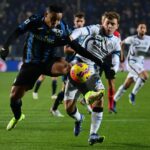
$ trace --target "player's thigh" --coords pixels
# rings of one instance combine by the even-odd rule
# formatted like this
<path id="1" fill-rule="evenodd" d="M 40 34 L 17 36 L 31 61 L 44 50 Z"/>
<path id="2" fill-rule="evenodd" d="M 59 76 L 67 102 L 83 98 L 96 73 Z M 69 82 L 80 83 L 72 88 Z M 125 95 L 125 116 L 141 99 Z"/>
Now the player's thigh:
<path id="1" fill-rule="evenodd" d="M 54 76 L 66 75 L 69 71 L 71 67 L 69 63 L 63 58 L 56 58 L 58 59 L 54 59 L 56 60 L 52 62 L 51 67 L 51 75 Z"/>
<path id="2" fill-rule="evenodd" d="M 127 70 L 134 75 L 138 75 L 145 70 L 143 64 L 139 63 L 135 61 L 129 61 L 127 65 Z"/>
<path id="3" fill-rule="evenodd" d="M 11 100 L 17 100 L 23 97 L 25 93 L 28 88 L 27 86 L 12 86 L 10 96 Z"/>
<path id="4" fill-rule="evenodd" d="M 23 64 L 15 80 L 14 81 L 13 86 L 26 87 L 26 90 L 32 89 L 34 85 L 34 84 L 38 78 L 41 74 L 41 66 L 34 64 L 25 64 L 27 63 Z"/>
<path id="5" fill-rule="evenodd" d="M 97 91 L 105 88 L 104 87 L 104 86 L 100 78 L 98 73 L 93 73 L 95 74 L 91 74 L 93 75 L 87 80 L 85 84 L 84 83 L 82 87 L 84 92 L 85 93 L 89 91 Z"/>
<path id="6" fill-rule="evenodd" d="M 65 104 L 65 108 L 68 109 L 70 107 L 74 107 L 74 105 L 75 105 L 78 98 L 79 98 L 80 94 L 79 89 L 78 91 L 77 87 L 74 86 L 70 81 L 71 80 L 67 80 L 65 87 L 64 100 Z"/>
<path id="7" fill-rule="evenodd" d="M 101 100 L 96 100 L 92 105 L 93 109 L 95 107 L 104 107 L 104 98 L 102 96 Z"/>
<path id="8" fill-rule="evenodd" d="M 140 77 L 146 80 L 149 78 L 149 75 L 147 71 L 145 70 L 143 71 L 139 74 Z"/>
<path id="9" fill-rule="evenodd" d="M 135 74 L 132 73 L 132 72 L 129 72 L 125 81 L 126 82 L 130 81 L 128 82 L 130 82 L 131 79 L 133 82 L 137 82 L 136 81 L 138 77 L 138 74 L 133 73 Z"/>
<path id="10" fill-rule="evenodd" d="M 114 70 L 111 69 L 111 64 L 107 65 L 105 65 L 104 72 L 105 72 L 105 76 L 107 80 L 111 80 L 115 79 L 115 74 Z"/>

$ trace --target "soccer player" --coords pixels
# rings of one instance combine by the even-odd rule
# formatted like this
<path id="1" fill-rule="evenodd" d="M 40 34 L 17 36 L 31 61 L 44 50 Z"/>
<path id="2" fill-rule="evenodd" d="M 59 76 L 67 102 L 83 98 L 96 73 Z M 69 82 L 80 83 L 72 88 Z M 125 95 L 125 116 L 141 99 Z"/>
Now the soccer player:
<path id="1" fill-rule="evenodd" d="M 50 112 L 55 116 L 59 116 L 57 117 L 61 116 L 62 117 L 59 112 L 58 109 L 59 104 L 62 103 L 62 102 L 64 98 L 65 84 L 66 84 L 67 76 L 63 76 L 62 90 L 59 92 L 57 97 L 51 109 L 50 108 Z M 85 22 L 85 16 L 83 12 L 79 12 L 75 14 L 74 17 L 74 25 L 73 29 L 79 28 L 84 26 Z M 71 62 L 73 59 L 75 55 L 75 51 L 68 45 L 64 47 L 64 52 L 66 56 L 66 60 L 69 62 Z M 83 43 L 82 42 L 84 38 L 85 37 L 81 37 L 77 40 L 79 43 Z"/>
<path id="2" fill-rule="evenodd" d="M 116 113 L 116 111 L 112 108 L 114 108 L 113 106 L 114 102 L 115 86 L 115 76 L 118 70 L 119 70 L 120 58 L 120 53 L 119 53 L 115 51 L 109 55 L 105 58 L 105 60 L 102 64 L 100 68 L 100 76 L 102 76 L 103 71 L 105 74 L 105 76 L 108 82 L 108 109 L 109 113 L 114 113 L 112 112 Z M 120 39 L 120 33 L 117 31 L 116 30 L 113 34 Z M 105 12 L 102 16 L 101 22 L 102 22 L 103 25 L 103 22 L 106 16 L 107 12 Z M 121 40 L 120 41 L 121 43 Z"/>
<path id="3" fill-rule="evenodd" d="M 55 51 L 54 47 L 64 46 L 69 43 L 73 45 L 71 46 L 82 55 L 88 55 L 92 58 L 96 58 L 90 54 L 83 49 L 77 42 L 73 41 L 71 42 L 69 37 L 70 31 L 67 24 L 62 20 L 63 13 L 61 7 L 52 5 L 47 8 L 44 15 L 34 15 L 32 16 L 17 27 L 15 31 L 11 34 L 1 50 L 0 49 L 0 54 L 1 58 L 5 60 L 9 52 L 9 45 L 21 35 L 28 32 L 28 35 L 25 43 L 23 59 L 23 64 L 18 74 L 18 75 L 13 84 L 10 95 L 10 104 L 14 117 L 10 121 L 7 126 L 7 130 L 10 130 L 14 128 L 18 122 L 25 118 L 24 113 L 23 115 L 21 109 L 22 103 L 22 98 L 26 92 L 28 90 L 32 89 L 36 81 L 41 74 L 52 76 L 56 76 L 63 75 L 67 74 L 70 69 L 70 65 L 64 58 L 55 56 Z M 82 49 L 81 54 L 78 48 Z M 97 59 L 96 61 L 100 62 Z"/>
<path id="4" fill-rule="evenodd" d="M 65 95 L 64 99 L 65 103 L 65 108 L 69 116 L 73 118 L 75 120 L 74 133 L 75 136 L 78 136 L 81 130 L 81 124 L 84 118 L 77 108 L 76 103 L 80 92 L 83 94 L 87 102 L 92 103 L 93 108 L 92 109 L 91 118 L 91 122 L 90 135 L 88 141 L 90 145 L 103 142 L 104 138 L 104 136 L 99 136 L 97 132 L 98 132 L 103 116 L 103 101 L 104 87 L 99 77 L 99 71 L 97 70 L 94 62 L 88 59 L 77 54 L 76 57 L 78 61 L 76 62 L 83 62 L 87 64 L 88 64 L 90 70 L 92 75 L 91 76 L 84 84 L 77 84 L 73 82 L 69 79 L 67 81 L 65 89 Z M 103 23 L 102 26 L 98 25 L 94 25 L 88 26 L 74 30 L 70 37 L 74 40 L 75 39 L 79 38 L 81 36 L 86 36 L 82 44 L 83 48 L 84 47 L 92 54 L 97 58 L 99 58 L 99 62 L 96 63 L 100 64 L 104 61 L 105 57 L 114 51 L 119 52 L 121 48 L 120 47 L 120 40 L 115 36 L 113 34 L 118 28 L 119 24 L 118 24 L 120 16 L 115 12 L 107 12 Z"/>
<path id="5" fill-rule="evenodd" d="M 37 100 L 39 98 L 38 95 L 38 91 L 42 83 L 45 79 L 45 76 L 44 75 L 40 75 L 40 76 L 36 82 L 34 90 L 32 94 L 33 98 L 33 99 Z M 57 77 L 52 77 L 52 87 L 51 85 L 52 89 L 52 94 L 51 99 L 55 99 L 54 100 L 58 97 L 56 96 L 57 82 Z"/>
<path id="6" fill-rule="evenodd" d="M 15 127 L 16 123 L 20 120 L 21 120 L 25 117 L 23 113 L 22 115 L 21 109 L 22 101 L 21 99 L 24 95 L 26 91 L 32 89 L 32 88 L 38 77 L 42 74 L 52 76 L 56 76 L 60 75 L 65 74 L 69 71 L 70 67 L 69 63 L 65 61 L 65 59 L 58 57 L 58 58 L 53 56 L 55 56 L 55 52 L 53 46 L 52 48 L 52 44 L 56 44 L 57 47 L 57 41 L 63 36 L 69 35 L 69 30 L 67 25 L 61 20 L 63 15 L 61 7 L 52 5 L 50 6 L 49 6 L 44 15 L 34 15 L 32 16 L 17 27 L 17 28 L 10 36 L 5 44 L 3 49 L 0 54 L 4 60 L 7 55 L 8 51 L 6 51 L 11 43 L 23 33 L 28 32 L 28 36 L 25 45 L 24 49 L 23 64 L 16 79 L 13 84 L 11 91 L 10 98 L 10 105 L 14 116 L 10 121 L 7 127 L 7 130 L 10 130 Z"/>
<path id="7" fill-rule="evenodd" d="M 129 101 L 131 104 L 135 104 L 135 97 L 140 88 L 143 87 L 143 86 L 148 78 L 148 73 L 144 68 L 144 57 L 147 52 L 148 52 L 150 45 L 150 36 L 146 35 L 147 29 L 147 28 L 146 24 L 142 23 L 140 23 L 137 28 L 137 35 L 130 36 L 125 39 L 121 42 L 122 51 L 124 51 L 124 46 L 125 44 L 129 44 L 130 45 L 129 50 L 127 57 L 127 68 L 128 72 L 129 72 L 125 81 L 119 88 L 114 96 L 115 108 L 116 110 L 116 103 L 127 89 L 134 83 L 135 83 L 134 87 L 133 87 L 132 91 L 129 95 Z"/>

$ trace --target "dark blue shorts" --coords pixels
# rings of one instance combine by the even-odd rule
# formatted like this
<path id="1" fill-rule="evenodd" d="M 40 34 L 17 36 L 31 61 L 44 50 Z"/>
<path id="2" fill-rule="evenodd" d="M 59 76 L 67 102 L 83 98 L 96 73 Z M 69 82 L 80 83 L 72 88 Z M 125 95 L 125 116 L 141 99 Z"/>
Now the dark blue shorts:
<path id="1" fill-rule="evenodd" d="M 36 81 L 41 74 L 49 76 L 52 76 L 51 69 L 53 64 L 59 59 L 61 58 L 53 58 L 55 59 L 50 59 L 52 60 L 48 63 L 41 63 L 37 64 L 33 63 L 23 63 L 23 64 L 13 84 L 15 86 L 28 86 L 30 90 L 31 89 L 32 89 Z"/>

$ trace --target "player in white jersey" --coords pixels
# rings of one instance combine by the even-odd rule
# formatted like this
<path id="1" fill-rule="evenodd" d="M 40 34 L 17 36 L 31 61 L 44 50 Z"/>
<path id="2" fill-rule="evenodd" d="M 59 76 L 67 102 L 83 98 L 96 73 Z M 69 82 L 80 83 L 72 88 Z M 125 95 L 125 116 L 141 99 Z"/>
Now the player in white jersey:
<path id="1" fill-rule="evenodd" d="M 116 52 L 116 51 L 106 57 L 105 61 L 102 64 L 100 68 L 100 78 L 104 72 L 105 73 L 105 77 L 107 80 L 107 87 L 108 107 L 108 111 L 111 115 L 111 113 L 116 113 L 116 112 L 113 108 L 114 103 L 115 87 L 115 83 L 116 73 L 118 72 L 120 63 L 120 52 Z M 119 32 L 115 30 L 114 35 L 120 39 L 120 43 L 121 41 L 121 37 Z M 101 21 L 102 23 L 104 19 L 106 14 L 108 13 L 106 11 L 102 16 Z"/>
<path id="2" fill-rule="evenodd" d="M 146 70 L 144 68 L 144 54 L 148 52 L 150 45 L 150 36 L 146 35 L 145 35 L 147 31 L 147 27 L 146 24 L 139 24 L 137 28 L 137 35 L 127 37 L 123 42 L 122 40 L 122 51 L 124 50 L 124 46 L 125 44 L 129 44 L 130 46 L 127 58 L 127 68 L 128 72 L 129 72 L 125 81 L 119 88 L 115 95 L 114 99 L 115 103 L 115 107 L 116 107 L 116 103 L 127 89 L 131 86 L 131 84 L 135 83 L 135 84 L 132 90 L 131 94 L 129 94 L 129 101 L 131 104 L 135 104 L 135 96 L 139 90 L 144 84 L 145 82 L 148 78 L 148 74 Z"/>
<path id="3" fill-rule="evenodd" d="M 84 62 L 88 64 L 93 75 L 89 78 L 85 84 L 80 85 L 80 84 L 76 85 L 72 84 L 71 80 L 68 79 L 66 86 L 65 93 L 65 99 L 64 97 L 66 111 L 69 115 L 70 116 L 75 119 L 75 123 L 74 132 L 75 136 L 78 136 L 81 130 L 81 124 L 83 120 L 83 115 L 80 114 L 78 108 L 77 110 L 76 103 L 77 99 L 80 92 L 84 95 L 85 99 L 88 101 L 92 100 L 94 97 L 95 101 L 92 105 L 93 107 L 91 117 L 91 126 L 90 131 L 89 144 L 93 145 L 94 144 L 103 142 L 104 138 L 103 136 L 99 136 L 97 133 L 99 129 L 103 116 L 103 97 L 104 87 L 100 79 L 99 78 L 99 72 L 94 68 L 95 63 L 90 60 L 79 55 L 76 55 L 77 61 L 80 62 Z M 87 36 L 82 45 L 85 48 L 92 54 L 100 60 L 97 64 L 101 64 L 104 60 L 106 56 L 114 51 L 120 51 L 120 43 L 118 38 L 113 35 L 114 31 L 118 28 L 119 16 L 116 12 L 108 12 L 108 13 L 104 21 L 102 26 L 98 25 L 93 25 L 81 28 L 74 30 L 70 37 L 72 40 L 76 39 L 81 36 Z"/>
<path id="4" fill-rule="evenodd" d="M 61 116 L 58 110 L 58 107 L 62 102 L 64 98 L 64 94 L 66 81 L 67 79 L 67 75 L 66 75 L 62 77 L 63 82 L 62 83 L 62 90 L 59 92 L 55 101 L 53 104 L 52 108 L 50 108 L 50 112 L 55 116 Z M 74 15 L 74 21 L 73 19 L 74 25 L 72 30 L 78 28 L 83 27 L 85 24 L 85 14 L 83 12 L 79 12 L 75 14 Z M 71 62 L 73 59 L 75 55 L 75 51 L 68 45 L 64 46 L 64 49 L 65 57 L 68 62 Z M 83 41 L 84 37 L 80 37 L 78 40 L 79 43 Z M 87 107 L 88 109 L 90 108 L 88 107 Z"/>

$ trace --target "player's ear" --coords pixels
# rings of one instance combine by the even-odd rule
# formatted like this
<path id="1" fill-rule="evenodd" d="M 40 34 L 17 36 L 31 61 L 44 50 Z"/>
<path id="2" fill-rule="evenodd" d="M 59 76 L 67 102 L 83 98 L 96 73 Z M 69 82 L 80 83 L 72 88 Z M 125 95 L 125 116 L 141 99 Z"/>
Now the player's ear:
<path id="1" fill-rule="evenodd" d="M 44 17 L 47 17 L 48 13 L 47 10 L 44 14 Z"/>

